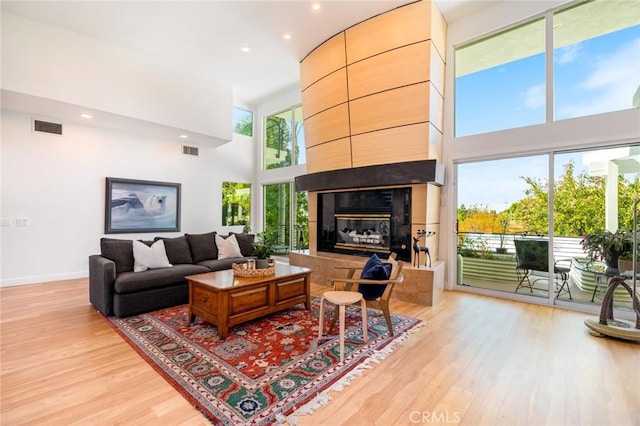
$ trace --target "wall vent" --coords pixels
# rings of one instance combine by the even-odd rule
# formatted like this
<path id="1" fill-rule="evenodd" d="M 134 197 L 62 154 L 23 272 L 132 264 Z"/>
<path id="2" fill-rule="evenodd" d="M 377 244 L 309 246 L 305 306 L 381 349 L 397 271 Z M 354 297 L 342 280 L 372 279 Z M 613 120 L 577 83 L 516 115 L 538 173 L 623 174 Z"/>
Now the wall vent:
<path id="1" fill-rule="evenodd" d="M 187 146 L 183 146 L 183 154 L 190 155 L 198 156 L 199 154 L 199 148 L 195 147 Z"/>
<path id="2" fill-rule="evenodd" d="M 50 122 L 39 120 L 33 119 L 33 130 L 38 132 L 42 132 L 60 135 L 62 135 L 62 124 L 58 123 Z"/>

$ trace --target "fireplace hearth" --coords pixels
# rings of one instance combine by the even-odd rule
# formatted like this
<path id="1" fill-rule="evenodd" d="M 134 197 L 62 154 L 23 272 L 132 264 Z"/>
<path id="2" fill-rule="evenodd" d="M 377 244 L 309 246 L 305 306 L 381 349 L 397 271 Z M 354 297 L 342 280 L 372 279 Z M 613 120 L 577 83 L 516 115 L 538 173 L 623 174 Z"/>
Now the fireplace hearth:
<path id="1" fill-rule="evenodd" d="M 328 252 L 365 256 L 375 253 L 386 259 L 392 251 L 396 253 L 399 260 L 411 261 L 411 187 L 400 188 L 320 193 L 318 197 L 318 250 Z"/>

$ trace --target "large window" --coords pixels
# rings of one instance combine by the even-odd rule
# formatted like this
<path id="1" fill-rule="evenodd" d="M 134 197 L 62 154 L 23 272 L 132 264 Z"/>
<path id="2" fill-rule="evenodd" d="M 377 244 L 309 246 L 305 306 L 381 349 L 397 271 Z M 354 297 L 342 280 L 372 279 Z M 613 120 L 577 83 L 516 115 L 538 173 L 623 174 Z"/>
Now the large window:
<path id="1" fill-rule="evenodd" d="M 306 156 L 303 125 L 302 110 L 302 106 L 297 106 L 292 108 L 265 118 L 264 145 L 264 169 L 271 169 L 279 168 L 302 164 L 306 163 Z"/>
<path id="2" fill-rule="evenodd" d="M 640 106 L 640 17 L 637 2 L 625 1 L 593 0 L 581 3 L 523 24 L 459 47 L 455 48 L 455 136 L 459 137 L 537 124 L 546 123 L 546 116 L 559 120 L 627 109 Z M 545 34 L 551 34 L 552 43 L 546 43 Z M 553 68 L 547 68 L 548 57 L 553 60 Z"/>
<path id="3" fill-rule="evenodd" d="M 471 44 L 455 49 L 455 136 L 458 137 L 542 123 L 545 121 L 545 63 L 544 50 L 545 44 L 544 19 L 540 19 L 508 30 Z"/>
<path id="4" fill-rule="evenodd" d="M 635 1 L 607 1 L 599 0 L 581 4 L 554 14 L 553 20 L 554 48 L 554 79 L 555 103 L 554 118 L 558 120 L 632 108 L 634 95 L 640 88 L 640 6 Z"/>
<path id="5" fill-rule="evenodd" d="M 458 207 L 458 285 L 506 292 L 514 294 L 590 305 L 600 303 L 606 286 L 606 278 L 599 274 L 608 270 L 604 258 L 592 258 L 581 243 L 585 235 L 604 231 L 631 230 L 633 225 L 633 203 L 640 195 L 640 146 L 627 145 L 611 148 L 556 153 L 460 164 L 457 169 Z M 624 310 L 631 310 L 631 300 L 623 290 L 615 293 L 615 306 Z M 550 210 L 549 199 L 554 202 Z"/>

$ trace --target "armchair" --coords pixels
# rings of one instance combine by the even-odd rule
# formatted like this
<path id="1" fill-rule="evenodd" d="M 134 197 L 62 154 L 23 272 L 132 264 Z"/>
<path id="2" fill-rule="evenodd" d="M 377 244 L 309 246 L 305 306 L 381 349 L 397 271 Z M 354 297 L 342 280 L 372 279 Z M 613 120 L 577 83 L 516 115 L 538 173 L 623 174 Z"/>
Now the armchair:
<path id="1" fill-rule="evenodd" d="M 354 278 L 356 271 L 362 271 L 363 267 L 346 267 L 336 266 L 336 270 L 347 270 L 347 274 L 346 278 L 330 278 L 328 281 L 334 290 L 349 291 L 360 291 L 363 295 L 367 307 L 377 309 L 382 311 L 384 316 L 391 336 L 394 335 L 390 314 L 389 303 L 393 290 L 396 284 L 400 284 L 403 280 L 402 270 L 403 262 L 396 260 L 396 253 L 392 253 L 387 262 L 392 265 L 389 279 L 378 280 Z M 368 285 L 385 286 L 384 291 L 380 296 L 373 298 L 369 298 L 368 293 L 362 290 L 359 286 L 364 284 Z M 337 306 L 330 327 L 330 332 L 332 331 L 338 317 Z"/>

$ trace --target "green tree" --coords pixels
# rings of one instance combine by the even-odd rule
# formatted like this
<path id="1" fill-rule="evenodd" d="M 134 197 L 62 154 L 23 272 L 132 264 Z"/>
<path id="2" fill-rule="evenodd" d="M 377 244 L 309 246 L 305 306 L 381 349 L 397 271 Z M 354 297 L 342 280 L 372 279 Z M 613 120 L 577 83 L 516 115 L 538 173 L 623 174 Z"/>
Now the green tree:
<path id="1" fill-rule="evenodd" d="M 236 123 L 233 132 L 239 134 L 247 136 L 253 136 L 253 116 L 249 116 Z"/>

